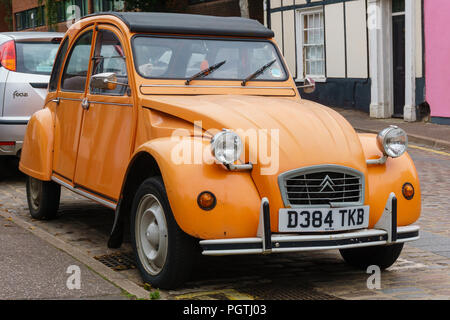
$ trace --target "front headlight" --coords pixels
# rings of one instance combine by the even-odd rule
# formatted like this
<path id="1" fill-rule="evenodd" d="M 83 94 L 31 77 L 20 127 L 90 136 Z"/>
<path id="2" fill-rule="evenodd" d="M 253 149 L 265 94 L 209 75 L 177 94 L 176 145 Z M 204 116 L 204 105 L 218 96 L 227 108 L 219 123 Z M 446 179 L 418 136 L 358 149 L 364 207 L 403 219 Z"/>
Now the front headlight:
<path id="1" fill-rule="evenodd" d="M 402 129 L 394 125 L 382 130 L 377 137 L 377 144 L 381 151 L 387 156 L 394 158 L 400 157 L 407 150 L 408 144 L 408 140 L 406 132 Z"/>
<path id="2" fill-rule="evenodd" d="M 225 165 L 229 165 L 233 163 L 239 159 L 242 152 L 242 143 L 241 139 L 237 134 L 229 130 L 225 130 L 218 133 L 212 138 L 211 143 L 211 147 L 212 153 L 218 161 Z"/>

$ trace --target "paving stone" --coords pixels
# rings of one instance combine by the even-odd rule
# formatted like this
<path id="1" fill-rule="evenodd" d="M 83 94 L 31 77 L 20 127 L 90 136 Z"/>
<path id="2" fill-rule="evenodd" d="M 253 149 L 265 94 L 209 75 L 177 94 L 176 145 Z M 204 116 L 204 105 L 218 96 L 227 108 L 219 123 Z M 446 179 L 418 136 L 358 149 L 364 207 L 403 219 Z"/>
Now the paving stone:
<path id="1" fill-rule="evenodd" d="M 422 240 L 416 243 L 406 244 L 399 261 L 394 266 L 394 270 L 388 270 L 381 273 L 381 290 L 368 290 L 366 281 L 370 275 L 365 272 L 348 266 L 337 251 L 291 253 L 266 256 L 202 257 L 190 281 L 183 288 L 169 292 L 171 297 L 193 289 L 210 291 L 216 288 L 239 288 L 244 282 L 246 286 L 257 286 L 263 282 L 280 289 L 285 281 L 292 280 L 311 290 L 315 290 L 342 298 L 355 300 L 360 299 L 450 299 L 450 271 L 447 242 L 450 237 L 450 219 L 448 218 L 450 186 L 450 158 L 421 150 L 411 149 L 410 154 L 415 162 L 421 180 L 422 200 L 422 215 L 418 223 L 422 229 Z M 106 244 L 113 221 L 114 216 L 112 211 L 72 193 L 63 188 L 60 208 L 61 218 L 50 221 L 38 221 L 30 218 L 26 202 L 24 183 L 25 179 L 16 172 L 0 182 L 0 210 L 10 212 L 13 219 L 17 216 L 82 250 L 92 257 L 105 254 L 132 251 L 128 232 L 123 247 L 119 249 L 107 249 Z M 137 269 L 120 271 L 134 282 L 143 285 Z"/>

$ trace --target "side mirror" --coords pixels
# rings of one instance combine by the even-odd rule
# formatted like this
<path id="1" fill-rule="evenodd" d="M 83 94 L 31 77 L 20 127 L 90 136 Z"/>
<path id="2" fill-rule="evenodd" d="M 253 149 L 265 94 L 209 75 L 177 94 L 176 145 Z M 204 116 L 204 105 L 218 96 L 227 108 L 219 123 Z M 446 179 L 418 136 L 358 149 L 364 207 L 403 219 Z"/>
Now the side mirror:
<path id="1" fill-rule="evenodd" d="M 298 86 L 298 88 L 303 88 L 303 91 L 307 94 L 313 93 L 315 91 L 316 87 L 315 81 L 312 79 L 308 77 L 306 77 L 304 81 L 304 85 L 302 86 Z"/>
<path id="2" fill-rule="evenodd" d="M 91 77 L 90 84 L 91 88 L 98 89 L 115 90 L 117 86 L 118 85 L 127 86 L 129 85 L 125 83 L 121 83 L 117 82 L 117 77 L 115 73 L 111 72 L 107 73 L 104 73 L 96 74 Z"/>

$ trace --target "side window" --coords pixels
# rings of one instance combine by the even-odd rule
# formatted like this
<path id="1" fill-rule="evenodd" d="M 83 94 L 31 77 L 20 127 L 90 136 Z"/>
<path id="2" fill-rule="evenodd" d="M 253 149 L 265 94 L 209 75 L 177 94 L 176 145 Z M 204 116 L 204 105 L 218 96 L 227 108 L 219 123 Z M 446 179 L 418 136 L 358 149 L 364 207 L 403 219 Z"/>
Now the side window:
<path id="1" fill-rule="evenodd" d="M 62 64 L 67 51 L 68 45 L 68 37 L 67 37 L 62 44 L 55 60 L 53 67 L 52 72 L 49 83 L 49 91 L 56 91 L 60 73 L 62 68 Z"/>
<path id="2" fill-rule="evenodd" d="M 114 73 L 117 78 L 117 82 L 127 84 L 128 82 L 126 63 L 125 57 L 122 45 L 114 33 L 108 30 L 100 30 L 98 33 L 93 60 L 93 68 L 92 75 L 103 73 Z M 90 92 L 93 94 L 116 95 L 124 95 L 127 90 L 127 86 L 121 85 L 117 85 L 115 89 L 111 90 L 107 89 L 90 88 Z"/>
<path id="3" fill-rule="evenodd" d="M 63 76 L 61 82 L 61 90 L 67 91 L 84 92 L 87 75 L 88 74 L 90 53 L 92 40 L 92 31 L 88 31 L 80 37 L 76 41 L 71 51 L 70 56 L 65 66 Z"/>

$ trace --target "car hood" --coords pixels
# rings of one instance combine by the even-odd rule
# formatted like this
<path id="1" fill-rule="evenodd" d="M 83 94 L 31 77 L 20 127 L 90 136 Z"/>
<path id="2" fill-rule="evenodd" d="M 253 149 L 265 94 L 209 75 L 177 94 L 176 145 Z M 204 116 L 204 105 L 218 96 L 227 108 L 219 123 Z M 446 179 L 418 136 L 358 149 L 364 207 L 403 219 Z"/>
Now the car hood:
<path id="1" fill-rule="evenodd" d="M 153 109 L 190 122 L 200 121 L 204 130 L 215 128 L 219 130 L 224 128 L 234 130 L 244 138 L 241 133 L 256 131 L 260 139 L 257 150 L 253 150 L 253 154 L 249 156 L 251 160 L 257 159 L 252 174 L 262 197 L 274 193 L 273 186 L 278 187 L 277 178 L 280 173 L 297 168 L 323 164 L 332 164 L 350 167 L 360 171 L 366 174 L 366 163 L 361 143 L 357 134 L 350 124 L 334 110 L 308 100 L 277 97 L 218 95 L 200 96 L 160 96 L 146 97 L 141 104 L 147 108 Z M 264 130 L 275 133 L 265 144 L 270 151 L 264 154 L 271 154 L 273 163 L 269 163 L 263 156 L 261 138 L 264 134 Z M 244 147 L 249 150 L 248 140 Z"/>

